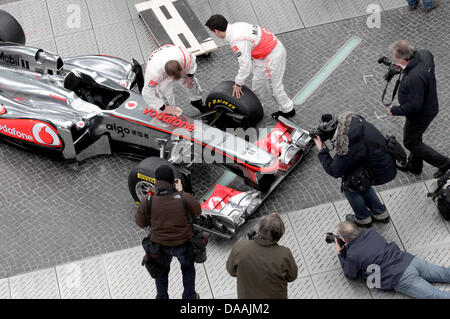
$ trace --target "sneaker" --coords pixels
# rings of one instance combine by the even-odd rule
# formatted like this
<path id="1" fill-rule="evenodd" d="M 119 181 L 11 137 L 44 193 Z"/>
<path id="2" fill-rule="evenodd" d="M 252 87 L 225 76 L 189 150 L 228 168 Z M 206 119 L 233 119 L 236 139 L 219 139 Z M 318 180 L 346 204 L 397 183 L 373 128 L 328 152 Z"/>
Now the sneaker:
<path id="1" fill-rule="evenodd" d="M 435 0 L 433 6 L 430 8 L 425 9 L 425 13 L 429 13 L 434 9 L 437 7 L 438 7 L 440 0 Z"/>
<path id="2" fill-rule="evenodd" d="M 383 223 L 384 224 L 388 224 L 390 220 L 390 217 L 386 210 L 384 213 L 380 214 L 375 214 L 371 211 L 370 210 L 371 217 L 372 215 L 372 220 L 375 222 Z M 382 217 L 382 218 L 379 217 L 383 216 Z"/>
<path id="3" fill-rule="evenodd" d="M 282 116 L 286 118 L 293 117 L 296 113 L 294 108 L 293 110 L 287 113 L 281 112 L 283 111 L 278 111 L 274 113 L 271 114 L 272 118 L 276 120 L 280 117 L 278 116 Z"/>
<path id="4" fill-rule="evenodd" d="M 357 218 L 356 220 L 356 216 L 352 214 L 348 214 L 347 216 L 346 214 L 345 220 L 351 222 L 355 223 L 358 226 L 364 228 L 370 228 L 372 225 L 372 220 L 370 216 L 369 219 L 370 217 L 370 222 L 368 223 L 361 224 Z"/>

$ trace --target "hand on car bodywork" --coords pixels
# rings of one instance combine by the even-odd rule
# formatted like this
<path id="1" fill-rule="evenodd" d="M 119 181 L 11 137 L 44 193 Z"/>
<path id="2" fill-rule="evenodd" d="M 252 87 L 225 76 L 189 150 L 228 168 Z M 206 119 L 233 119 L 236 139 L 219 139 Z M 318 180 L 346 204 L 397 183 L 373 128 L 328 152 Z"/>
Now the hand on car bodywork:
<path id="1" fill-rule="evenodd" d="M 182 109 L 178 107 L 170 106 L 166 106 L 164 110 L 168 115 L 171 115 L 178 116 L 182 114 Z"/>
<path id="2" fill-rule="evenodd" d="M 233 91 L 232 96 L 238 98 L 239 98 L 244 95 L 242 88 L 242 87 L 236 84 L 233 87 Z"/>

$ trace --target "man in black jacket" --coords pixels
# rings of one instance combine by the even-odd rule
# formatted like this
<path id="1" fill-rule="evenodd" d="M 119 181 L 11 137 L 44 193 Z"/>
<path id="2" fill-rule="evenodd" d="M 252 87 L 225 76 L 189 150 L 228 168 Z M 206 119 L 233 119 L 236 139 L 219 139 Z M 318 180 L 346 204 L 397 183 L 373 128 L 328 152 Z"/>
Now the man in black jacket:
<path id="1" fill-rule="evenodd" d="M 345 244 L 343 247 L 339 246 L 337 238 L 335 241 L 335 245 L 338 252 L 338 256 L 345 275 L 348 279 L 355 279 L 360 276 L 367 281 L 369 288 L 377 288 L 381 290 L 394 290 L 414 298 L 450 299 L 450 292 L 439 290 L 434 287 L 431 283 L 441 282 L 444 283 L 450 283 L 450 268 L 437 266 L 429 263 L 410 254 L 401 250 L 394 242 L 389 243 L 378 233 L 373 229 L 361 232 L 355 224 L 350 222 L 341 222 L 338 226 L 338 236 Z"/>
<path id="2" fill-rule="evenodd" d="M 358 167 L 364 165 L 369 168 L 373 175 L 373 185 L 379 185 L 384 184 L 394 179 L 396 175 L 395 159 L 390 155 L 380 149 L 386 146 L 386 139 L 372 124 L 366 121 L 360 116 L 350 111 L 347 111 L 340 114 L 332 131 L 327 133 L 331 139 L 336 151 L 336 155 L 332 158 L 327 148 L 324 147 L 322 139 L 318 135 L 314 140 L 319 151 L 318 157 L 323 167 L 328 174 L 336 178 L 345 177 Z M 372 223 L 372 218 L 378 221 L 385 223 L 389 222 L 389 214 L 372 187 L 359 191 L 354 191 L 342 186 L 342 190 L 356 215 L 347 215 L 347 219 L 353 221 L 362 227 L 370 227 Z M 328 118 L 335 118 L 331 115 L 323 115 L 321 120 Z"/>
<path id="3" fill-rule="evenodd" d="M 402 40 L 394 43 L 391 47 L 392 52 L 397 64 L 401 65 L 403 69 L 401 76 L 401 81 L 398 92 L 399 106 L 391 106 L 389 110 L 390 114 L 394 116 L 405 116 L 406 120 L 404 128 L 404 145 L 411 152 L 407 164 L 406 169 L 415 174 L 421 174 L 423 167 L 423 160 L 439 169 L 434 175 L 435 179 L 443 176 L 450 168 L 450 158 L 446 157 L 427 145 L 423 143 L 423 135 L 439 112 L 439 105 L 436 87 L 435 68 L 433 56 L 429 51 L 423 50 L 417 50 L 407 41 Z M 449 135 L 444 133 L 443 138 Z"/>

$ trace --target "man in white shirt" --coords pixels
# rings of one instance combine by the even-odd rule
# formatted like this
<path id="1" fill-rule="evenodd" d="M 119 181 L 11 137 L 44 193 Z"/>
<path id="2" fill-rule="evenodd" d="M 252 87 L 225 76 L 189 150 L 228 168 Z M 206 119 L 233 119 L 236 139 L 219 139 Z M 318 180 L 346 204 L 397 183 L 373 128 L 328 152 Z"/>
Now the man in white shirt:
<path id="1" fill-rule="evenodd" d="M 179 115 L 183 112 L 180 108 L 175 106 L 175 98 L 173 90 L 173 84 L 175 80 L 182 86 L 186 88 L 188 96 L 193 106 L 203 112 L 204 108 L 201 94 L 202 89 L 194 75 L 197 68 L 196 57 L 185 49 L 181 47 L 173 45 L 165 45 L 154 51 L 150 56 L 147 63 L 145 77 L 145 85 L 142 94 L 146 102 L 153 108 L 161 110 L 173 115 Z"/>
<path id="2" fill-rule="evenodd" d="M 235 79 L 235 85 L 233 89 L 233 96 L 237 98 L 243 95 L 242 88 L 245 81 L 253 69 L 254 74 L 252 84 L 252 88 L 254 92 L 261 96 L 266 89 L 273 97 L 281 110 L 272 114 L 273 119 L 277 119 L 280 115 L 286 117 L 291 117 L 295 115 L 294 105 L 292 101 L 287 95 L 284 89 L 283 82 L 283 78 L 286 67 L 286 50 L 283 44 L 268 30 L 259 26 L 241 22 L 231 24 L 221 15 L 213 15 L 205 24 L 217 37 L 228 41 L 239 61 L 239 72 Z"/>

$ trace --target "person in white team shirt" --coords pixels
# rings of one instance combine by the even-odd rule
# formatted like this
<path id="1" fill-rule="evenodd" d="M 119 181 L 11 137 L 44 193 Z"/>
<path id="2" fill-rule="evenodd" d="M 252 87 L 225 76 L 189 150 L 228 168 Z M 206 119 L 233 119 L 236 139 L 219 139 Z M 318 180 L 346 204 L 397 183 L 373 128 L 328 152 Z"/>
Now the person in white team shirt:
<path id="1" fill-rule="evenodd" d="M 283 82 L 283 78 L 286 67 L 286 50 L 283 44 L 268 30 L 259 26 L 241 22 L 231 24 L 221 15 L 212 15 L 206 23 L 206 26 L 219 38 L 227 40 L 230 44 L 239 62 L 240 69 L 235 79 L 235 84 L 233 90 L 233 96 L 239 98 L 243 94 L 242 87 L 252 70 L 254 74 L 252 84 L 252 88 L 255 93 L 261 96 L 266 89 L 272 95 L 279 106 L 280 110 L 272 114 L 273 119 L 277 119 L 280 115 L 286 117 L 291 117 L 295 115 L 295 109 L 292 101 L 287 95 L 284 89 Z"/>
<path id="2" fill-rule="evenodd" d="M 194 75 L 197 69 L 196 57 L 182 47 L 173 45 L 164 45 L 152 53 L 148 59 L 146 67 L 145 80 L 145 85 L 142 94 L 146 102 L 153 108 L 158 109 L 172 115 L 179 115 L 183 112 L 180 108 L 175 106 L 175 96 L 173 90 L 174 81 L 176 81 L 182 86 L 186 88 L 191 104 L 202 112 L 204 111 L 204 107 L 201 94 L 202 89 Z"/>

